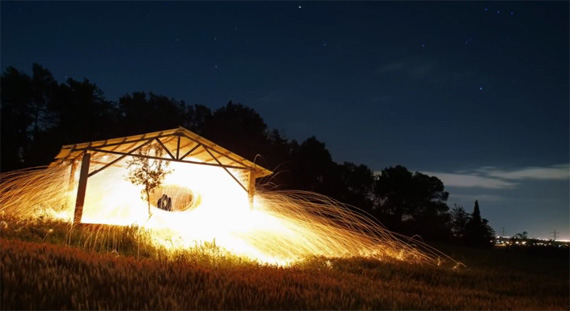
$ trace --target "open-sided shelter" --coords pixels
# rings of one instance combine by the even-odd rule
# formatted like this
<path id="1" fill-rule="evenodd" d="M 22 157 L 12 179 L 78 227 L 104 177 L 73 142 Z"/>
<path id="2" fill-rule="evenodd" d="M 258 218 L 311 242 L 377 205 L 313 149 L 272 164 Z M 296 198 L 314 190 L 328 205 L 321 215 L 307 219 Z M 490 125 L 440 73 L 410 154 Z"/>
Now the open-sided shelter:
<path id="1" fill-rule="evenodd" d="M 77 189 L 75 203 L 74 222 L 81 222 L 84 208 L 86 192 L 89 192 L 88 180 L 103 171 L 124 162 L 129 157 L 141 157 L 153 160 L 162 160 L 192 166 L 209 166 L 221 168 L 227 173 L 222 175 L 230 178 L 246 192 L 251 206 L 253 202 L 256 179 L 272 174 L 272 172 L 182 127 L 150 133 L 63 146 L 50 166 L 70 165 L 69 189 Z M 159 153 L 144 155 L 136 152 L 147 146 L 160 149 Z M 79 167 L 80 172 L 78 178 L 76 172 Z"/>

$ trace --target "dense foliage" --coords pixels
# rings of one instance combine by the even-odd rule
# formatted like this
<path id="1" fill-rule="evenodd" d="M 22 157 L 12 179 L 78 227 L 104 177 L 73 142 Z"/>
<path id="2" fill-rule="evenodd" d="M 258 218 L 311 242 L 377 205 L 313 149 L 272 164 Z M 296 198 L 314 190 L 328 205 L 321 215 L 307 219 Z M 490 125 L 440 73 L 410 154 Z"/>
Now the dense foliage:
<path id="1" fill-rule="evenodd" d="M 79 81 L 69 78 L 63 83 L 58 83 L 49 71 L 38 64 L 33 64 L 31 75 L 9 66 L 1 76 L 1 147 L 0 169 L 4 172 L 20 168 L 49 164 L 62 145 L 144 133 L 183 126 L 246 158 L 276 172 L 260 181 L 258 186 L 269 188 L 308 190 L 323 194 L 367 211 L 392 230 L 409 235 L 418 235 L 427 240 L 451 240 L 465 232 L 470 232 L 460 240 L 467 244 L 485 245 L 481 241 L 492 235 L 492 230 L 481 220 L 480 224 L 458 222 L 447 206 L 448 195 L 442 182 L 437 177 L 409 171 L 404 166 L 388 167 L 376 176 L 366 165 L 347 162 L 341 164 L 334 162 L 324 143 L 313 136 L 301 142 L 284 138 L 277 130 L 269 128 L 258 113 L 249 107 L 231 102 L 215 110 L 199 104 L 193 105 L 165 96 L 152 93 L 136 92 L 120 97 L 117 102 L 107 100 L 98 86 L 88 80 Z M 461 224 L 465 227 L 457 228 Z"/>

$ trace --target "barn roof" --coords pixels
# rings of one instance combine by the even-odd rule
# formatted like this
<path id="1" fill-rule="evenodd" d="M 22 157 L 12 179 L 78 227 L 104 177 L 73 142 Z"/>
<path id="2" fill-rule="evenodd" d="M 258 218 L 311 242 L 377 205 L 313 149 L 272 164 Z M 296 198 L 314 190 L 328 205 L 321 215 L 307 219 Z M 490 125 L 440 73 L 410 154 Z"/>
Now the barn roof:
<path id="1" fill-rule="evenodd" d="M 160 158 L 171 161 L 207 165 L 246 170 L 254 172 L 257 178 L 273 174 L 270 170 L 264 168 L 182 127 L 173 129 L 137 135 L 83 143 L 64 145 L 51 165 L 56 165 L 67 162 L 72 162 L 80 159 L 85 152 L 90 152 L 92 161 L 96 161 L 101 165 L 97 171 L 112 165 L 125 157 L 133 154 L 139 149 L 148 144 L 153 144 L 162 148 L 163 154 Z M 96 174 L 92 172 L 88 175 Z"/>

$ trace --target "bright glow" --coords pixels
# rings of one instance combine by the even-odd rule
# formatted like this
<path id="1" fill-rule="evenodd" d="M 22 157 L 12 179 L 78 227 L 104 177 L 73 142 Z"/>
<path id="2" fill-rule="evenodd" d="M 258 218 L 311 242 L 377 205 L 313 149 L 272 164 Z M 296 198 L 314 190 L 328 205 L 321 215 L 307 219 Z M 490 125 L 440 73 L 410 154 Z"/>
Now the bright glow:
<path id="1" fill-rule="evenodd" d="M 308 192 L 261 192 L 256 194 L 253 209 L 249 204 L 247 193 L 223 168 L 219 167 L 171 162 L 169 168 L 173 171 L 166 176 L 162 186 L 150 196 L 152 216 L 148 215 L 147 202 L 141 198 L 141 187 L 128 182 L 126 158 L 88 178 L 82 222 L 89 223 L 124 225 L 137 225 L 150 231 L 153 243 L 173 250 L 192 247 L 201 243 L 214 241 L 216 245 L 234 254 L 262 262 L 285 265 L 302 259 L 307 256 L 347 257 L 361 256 L 440 265 L 444 260 L 456 264 L 451 258 L 418 241 L 396 236 L 357 210 L 350 210 L 338 202 L 324 196 Z M 3 175 L 0 187 L 0 210 L 23 217 L 45 216 L 72 222 L 80 168 L 79 162 L 74 178 L 70 184 L 71 165 L 51 167 L 44 169 L 14 171 Z M 173 200 L 173 211 L 166 211 L 156 207 L 158 198 L 164 193 Z M 238 170 L 229 171 L 246 185 L 248 179 Z M 102 165 L 93 163 L 90 171 L 94 171 Z"/>

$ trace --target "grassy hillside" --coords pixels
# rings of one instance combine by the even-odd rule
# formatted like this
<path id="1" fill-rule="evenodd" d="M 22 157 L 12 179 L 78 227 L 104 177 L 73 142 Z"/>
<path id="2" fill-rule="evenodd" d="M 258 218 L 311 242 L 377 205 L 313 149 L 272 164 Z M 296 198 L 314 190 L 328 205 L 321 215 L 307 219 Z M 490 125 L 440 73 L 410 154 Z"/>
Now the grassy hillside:
<path id="1" fill-rule="evenodd" d="M 1 309 L 265 309 L 490 309 L 569 310 L 569 271 L 567 254 L 552 257 L 501 250 L 475 250 L 466 248 L 450 247 L 445 250 L 467 264 L 467 268 L 457 270 L 416 265 L 399 262 L 382 262 L 362 258 L 342 259 L 312 258 L 288 268 L 260 265 L 218 252 L 213 245 L 171 255 L 140 244 L 133 229 L 123 228 L 96 230 L 49 222 L 29 222 L 16 225 L 8 221 L 3 227 L 0 241 Z"/>

